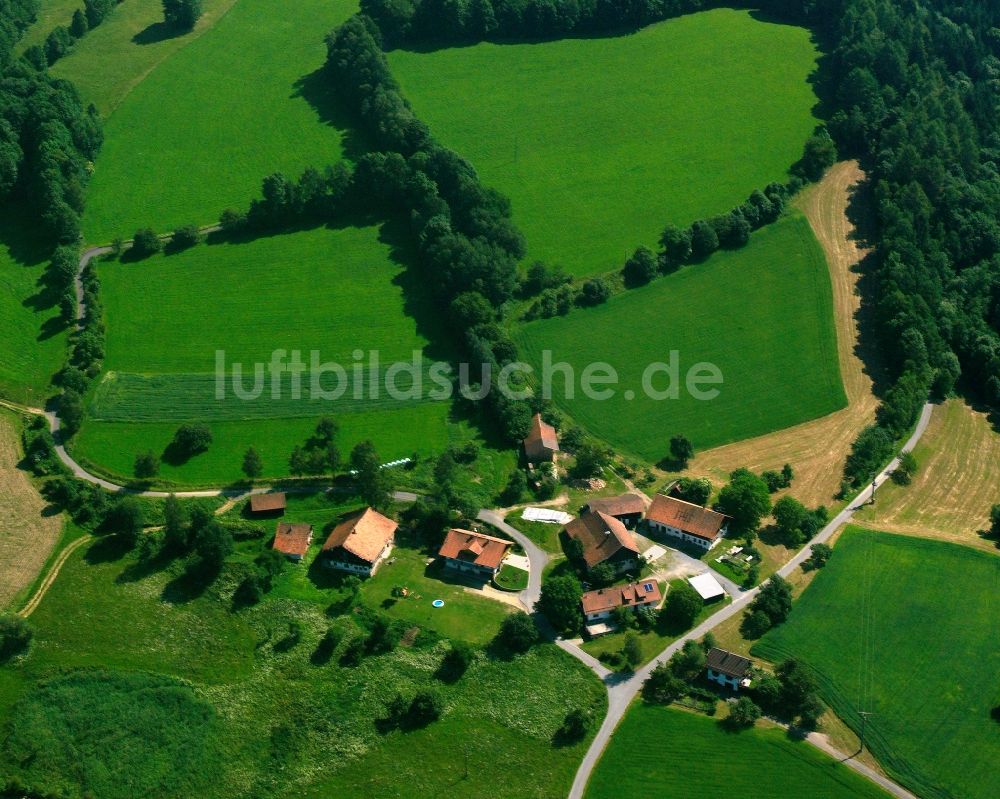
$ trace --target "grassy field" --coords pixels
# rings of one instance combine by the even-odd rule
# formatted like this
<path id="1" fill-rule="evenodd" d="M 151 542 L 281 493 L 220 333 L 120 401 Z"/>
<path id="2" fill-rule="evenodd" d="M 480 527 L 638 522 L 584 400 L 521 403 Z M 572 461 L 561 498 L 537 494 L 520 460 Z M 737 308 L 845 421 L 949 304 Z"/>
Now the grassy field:
<path id="1" fill-rule="evenodd" d="M 626 253 L 641 243 L 653 247 L 666 223 L 682 224 L 726 211 L 743 201 L 753 189 L 784 178 L 816 123 L 810 110 L 816 100 L 807 81 L 818 54 L 805 29 L 756 21 L 746 12 L 723 9 L 666 21 L 628 36 L 514 45 L 483 44 L 428 53 L 390 52 L 390 65 L 418 114 L 441 140 L 471 161 L 487 185 L 496 187 L 512 200 L 515 220 L 528 238 L 529 258 L 559 264 L 577 276 L 619 269 Z"/>
<path id="2" fill-rule="evenodd" d="M 479 649 L 467 674 L 453 684 L 433 678 L 447 645 L 416 629 L 391 653 L 367 656 L 356 666 L 341 665 L 342 648 L 365 629 L 351 609 L 327 607 L 341 597 L 335 588 L 317 589 L 319 596 L 296 600 L 281 590 L 291 574 L 304 574 L 290 565 L 277 588 L 258 606 L 233 614 L 228 603 L 236 581 L 230 565 L 206 592 L 196 596 L 178 589 L 181 564 L 161 563 L 150 571 L 101 540 L 74 553 L 32 619 L 37 634 L 28 657 L 0 667 L 0 717 L 11 721 L 0 747 L 0 769 L 28 783 L 72 797 L 95 795 L 110 799 L 141 795 L 218 797 L 304 795 L 337 796 L 377 789 L 382 796 L 434 797 L 462 779 L 462 761 L 454 756 L 461 740 L 473 774 L 462 795 L 530 797 L 564 795 L 587 742 L 556 748 L 551 738 L 569 710 L 579 706 L 598 716 L 605 710 L 604 690 L 586 668 L 552 646 L 544 645 L 525 656 L 506 661 Z M 435 687 L 446 701 L 443 719 L 419 730 L 380 730 L 376 723 L 397 691 L 410 695 L 421 687 Z M 313 498 L 289 507 L 296 518 L 328 517 L 343 506 Z M 339 643 L 323 656 L 317 644 L 330 627 Z M 233 560 L 249 557 L 267 541 L 243 542 Z M 210 756 L 212 779 L 206 780 L 202 752 Z M 291 628 L 301 637 L 289 643 Z"/>
<path id="3" fill-rule="evenodd" d="M 63 525 L 63 515 L 44 512 L 47 505 L 24 471 L 18 468 L 22 455 L 20 439 L 21 417 L 0 408 L 0 518 L 5 519 L 0 529 L 0 610 L 7 608 L 35 581 L 60 535 Z"/>
<path id="4" fill-rule="evenodd" d="M 867 727 L 868 745 L 888 773 L 926 799 L 988 799 L 1000 791 L 995 762 L 1000 752 L 1000 741 L 989 711 L 1000 699 L 1000 656 L 995 637 L 996 598 L 1000 582 L 1000 558 L 952 544 L 880 533 L 851 526 L 843 533 L 827 566 L 820 571 L 795 606 L 789 620 L 764 637 L 752 650 L 775 663 L 793 654 L 816 669 L 823 694 L 838 715 L 857 731 L 860 723 L 858 710 L 872 711 Z"/>
<path id="5" fill-rule="evenodd" d="M 554 399 L 575 421 L 625 453 L 655 462 L 667 456 L 670 436 L 685 434 L 699 450 L 776 430 L 828 414 L 844 406 L 846 400 L 840 377 L 832 316 L 830 279 L 822 254 L 804 218 L 796 213 L 757 233 L 745 250 L 717 254 L 704 264 L 689 267 L 641 289 L 622 293 L 597 308 L 573 311 L 567 316 L 527 323 L 516 332 L 528 361 L 540 371 L 544 350 L 551 350 L 553 363 L 568 362 L 576 371 L 576 397 L 568 400 L 558 373 L 553 381 Z M 673 350 L 679 354 L 680 397 L 676 399 L 652 400 L 642 389 L 642 375 L 648 364 L 668 361 Z M 610 363 L 620 379 L 612 397 L 603 401 L 583 396 L 579 383 L 586 365 L 597 362 Z M 718 396 L 710 401 L 695 399 L 683 386 L 688 370 L 702 361 L 718 366 L 723 380 Z M 661 373 L 652 381 L 656 390 L 664 390 L 669 380 Z"/>
<path id="6" fill-rule="evenodd" d="M 826 799 L 885 799 L 888 795 L 861 777 L 804 742 L 792 741 L 781 729 L 756 729 L 735 733 L 727 732 L 717 720 L 677 709 L 635 703 L 618 728 L 591 779 L 586 794 L 587 799 L 613 799 L 625 795 L 658 795 L 687 799 L 699 799 L 710 796 L 748 796 L 772 799 L 799 799 L 803 797 L 822 797 Z"/>
<path id="7" fill-rule="evenodd" d="M 217 350 L 224 350 L 227 364 L 242 363 L 246 388 L 253 385 L 253 364 L 269 362 L 274 349 L 300 350 L 307 366 L 315 349 L 321 363 L 337 362 L 352 376 L 355 350 L 364 351 L 366 375 L 370 350 L 379 352 L 382 376 L 391 362 L 411 360 L 413 350 L 431 354 L 428 342 L 438 328 L 422 290 L 392 259 L 376 228 L 350 228 L 339 230 L 319 229 L 236 244 L 204 244 L 190 250 L 134 263 L 110 262 L 99 267 L 108 333 L 105 372 L 89 400 L 89 418 L 74 445 L 75 455 L 119 475 L 130 475 L 135 453 L 149 449 L 161 453 L 182 419 L 208 422 L 216 439 L 209 451 L 182 464 L 164 464 L 162 478 L 178 482 L 217 483 L 238 478 L 242 454 L 252 444 L 263 454 L 266 477 L 286 477 L 290 448 L 306 439 L 319 415 L 332 414 L 342 425 L 338 443 L 345 454 L 358 441 L 371 438 L 386 460 L 439 449 L 447 440 L 448 403 L 390 399 L 383 388 L 376 399 L 367 388 L 362 399 L 355 399 L 353 386 L 338 400 L 310 400 L 310 374 L 303 375 L 301 399 L 296 399 L 287 380 L 279 397 L 273 397 L 269 386 L 256 401 L 235 397 L 230 379 L 224 399 L 217 399 L 214 373 Z M 322 387 L 332 390 L 336 383 L 324 380 Z"/>
<path id="8" fill-rule="evenodd" d="M 66 329 L 60 318 L 58 295 L 41 283 L 51 248 L 38 238 L 27 233 L 28 223 L 16 208 L 2 208 L 0 212 L 0 343 L 0 397 L 36 406 L 44 403 L 52 376 L 62 365 L 66 344 Z"/>
<path id="9" fill-rule="evenodd" d="M 888 531 L 935 538 L 997 552 L 997 542 L 982 535 L 989 528 L 989 508 L 1000 499 L 1000 470 L 983 466 L 1000 462 L 1000 435 L 985 413 L 975 410 L 961 400 L 952 398 L 935 409 L 929 427 L 914 451 L 920 468 L 911 485 L 903 487 L 890 482 L 881 489 L 875 506 L 865 508 L 857 518 L 860 522 Z"/>
<path id="10" fill-rule="evenodd" d="M 277 170 L 297 175 L 307 166 L 323 166 L 340 160 L 344 135 L 331 96 L 317 72 L 325 58 L 323 39 L 329 30 L 357 9 L 355 0 L 305 0 L 286 4 L 275 0 L 241 0 L 206 33 L 163 62 L 140 82 L 107 120 L 103 150 L 97 162 L 84 221 L 86 240 L 98 243 L 129 236 L 141 225 L 165 231 L 186 223 L 209 224 L 228 206 L 244 206 L 258 193 L 262 177 Z M 74 77 L 67 58 L 67 77 Z"/>
<path id="11" fill-rule="evenodd" d="M 202 15 L 193 31 L 182 35 L 172 35 L 163 24 L 162 0 L 128 0 L 119 4 L 107 18 L 75 45 L 74 49 L 51 68 L 55 76 L 73 81 L 86 103 L 93 103 L 104 117 L 109 116 L 133 89 L 147 77 L 156 67 L 209 30 L 234 4 L 237 0 L 204 0 Z M 82 0 L 70 3 L 65 0 L 46 0 L 38 22 L 27 33 L 23 46 L 41 42 L 56 25 L 69 25 L 74 7 L 83 7 Z"/>

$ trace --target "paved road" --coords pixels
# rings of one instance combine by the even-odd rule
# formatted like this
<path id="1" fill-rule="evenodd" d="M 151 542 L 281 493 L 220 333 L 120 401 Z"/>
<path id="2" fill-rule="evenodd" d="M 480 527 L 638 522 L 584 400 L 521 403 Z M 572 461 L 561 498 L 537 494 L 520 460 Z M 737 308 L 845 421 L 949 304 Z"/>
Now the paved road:
<path id="1" fill-rule="evenodd" d="M 478 519 L 495 527 L 511 537 L 523 548 L 528 558 L 530 565 L 528 586 L 518 596 L 528 612 L 532 612 L 540 597 L 542 576 L 545 567 L 550 559 L 550 555 L 520 531 L 505 522 L 503 513 L 495 510 L 483 509 L 478 514 Z"/>
<path id="2" fill-rule="evenodd" d="M 760 591 L 762 585 L 744 592 L 729 605 L 711 616 L 683 637 L 670 645 L 648 664 L 631 675 L 601 676 L 608 690 L 609 707 L 607 715 L 578 769 L 568 799 L 582 799 L 589 779 L 612 735 L 628 708 L 641 689 L 642 684 L 656 666 L 667 661 L 687 640 L 698 639 L 723 622 L 742 612 Z M 871 499 L 873 490 L 881 486 L 899 464 L 898 456 L 877 476 L 874 487 L 868 486 L 862 491 L 796 555 L 776 573 L 785 578 L 808 558 L 810 545 L 828 541 L 841 527 L 852 519 L 856 511 Z M 933 404 L 926 403 L 914 431 L 900 452 L 910 452 L 926 430 L 933 411 Z M 872 778 L 873 771 L 853 759 L 843 759 L 846 765 L 868 778 Z M 875 781 L 884 786 L 893 785 L 892 793 L 901 797 L 911 797 L 905 789 L 882 777 Z"/>

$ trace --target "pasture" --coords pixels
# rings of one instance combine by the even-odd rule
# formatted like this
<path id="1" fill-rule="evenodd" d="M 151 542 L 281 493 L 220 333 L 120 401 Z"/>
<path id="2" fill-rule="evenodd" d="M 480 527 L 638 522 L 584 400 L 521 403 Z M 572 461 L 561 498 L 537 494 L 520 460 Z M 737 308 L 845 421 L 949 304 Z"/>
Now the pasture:
<path id="1" fill-rule="evenodd" d="M 59 295 L 43 282 L 51 248 L 37 236 L 31 234 L 22 213 L 16 208 L 0 208 L 0 343 L 0 397 L 34 406 L 42 405 L 49 394 L 51 377 L 62 367 L 66 343 L 66 325 L 62 322 L 58 303 Z"/>
<path id="2" fill-rule="evenodd" d="M 803 797 L 822 797 L 826 799 L 886 799 L 888 795 L 858 775 L 805 742 L 791 740 L 781 728 L 757 728 L 736 733 L 727 732 L 716 719 L 680 710 L 636 702 L 624 717 L 591 778 L 586 793 L 587 799 L 613 799 L 625 795 L 653 795 L 692 799 L 713 796 L 767 797 L 771 799 L 799 799 Z"/>
<path id="3" fill-rule="evenodd" d="M 142 225 L 165 232 L 186 223 L 209 224 L 228 206 L 245 207 L 266 175 L 281 170 L 296 176 L 306 167 L 331 165 L 341 159 L 345 134 L 333 99 L 318 71 L 325 59 L 324 38 L 328 31 L 356 10 L 355 0 L 301 0 L 292 4 L 269 0 L 240 0 L 209 30 L 166 59 L 138 83 L 105 123 L 105 141 L 90 187 L 83 228 L 86 239 L 95 244 L 128 237 Z M 98 74 L 107 75 L 107 64 Z"/>
<path id="4" fill-rule="evenodd" d="M 810 112 L 816 99 L 807 81 L 818 53 L 805 29 L 757 21 L 748 12 L 723 9 L 668 20 L 623 37 L 570 39 L 538 44 L 481 44 L 426 53 L 396 51 L 389 53 L 390 66 L 418 115 L 442 142 L 470 160 L 486 185 L 499 189 L 513 201 L 514 219 L 528 239 L 528 259 L 561 265 L 573 275 L 584 276 L 616 269 L 637 245 L 655 246 L 666 223 L 681 225 L 730 210 L 757 188 L 785 179 L 817 122 Z"/>
<path id="5" fill-rule="evenodd" d="M 326 608 L 339 592 L 326 590 L 326 602 L 310 603 L 270 595 L 260 605 L 235 613 L 228 608 L 236 578 L 233 564 L 199 597 L 176 592 L 181 563 L 159 563 L 149 570 L 100 540 L 74 554 L 32 618 L 37 636 L 27 657 L 0 667 L 0 706 L 15 723 L 0 745 L 0 768 L 27 783 L 75 797 L 93 793 L 109 799 L 132 797 L 137 789 L 165 797 L 198 795 L 209 799 L 245 796 L 338 796 L 353 793 L 434 797 L 460 782 L 463 795 L 528 797 L 565 795 L 587 742 L 556 748 L 551 739 L 568 711 L 579 706 L 599 717 L 605 706 L 604 689 L 586 668 L 549 644 L 509 661 L 478 649 L 468 672 L 455 683 L 432 677 L 448 645 L 414 627 L 395 651 L 366 655 L 357 666 L 340 662 L 347 642 L 366 633 L 362 621 L 348 609 Z M 377 723 L 397 692 L 409 696 L 422 687 L 439 691 L 445 701 L 444 717 L 424 728 L 387 730 Z M 463 777 L 462 758 L 454 759 L 460 741 L 474 777 Z M 333 628 L 334 650 L 325 652 L 318 643 Z M 212 779 L 205 781 L 202 751 L 211 758 Z"/>
<path id="6" fill-rule="evenodd" d="M 51 67 L 52 74 L 73 82 L 86 103 L 93 103 L 104 118 L 108 117 L 138 84 L 163 62 L 207 31 L 235 4 L 236 0 L 203 0 L 203 13 L 193 32 L 173 36 L 163 23 L 162 0 L 129 0 L 118 4 L 111 14 L 74 46 L 73 50 Z M 26 34 L 23 46 L 42 42 L 55 25 L 69 25 L 75 7 L 83 7 L 83 1 L 44 0 L 39 20 Z"/>
<path id="7" fill-rule="evenodd" d="M 320 415 L 334 415 L 342 425 L 338 443 L 345 454 L 358 441 L 371 438 L 386 461 L 436 449 L 446 441 L 449 402 L 391 398 L 381 381 L 393 361 L 410 361 L 414 352 L 440 354 L 428 343 L 438 330 L 423 288 L 390 257 L 390 250 L 375 227 L 313 230 L 258 239 L 244 244 L 203 244 L 189 250 L 132 263 L 108 262 L 99 267 L 108 333 L 105 372 L 88 399 L 88 419 L 74 444 L 74 454 L 117 475 L 129 475 L 137 451 L 162 452 L 180 422 L 194 420 L 208 422 L 216 439 L 209 451 L 183 464 L 165 464 L 161 476 L 172 481 L 203 484 L 238 479 L 242 454 L 251 444 L 263 454 L 266 477 L 286 477 L 291 446 L 305 440 Z M 277 349 L 299 350 L 307 367 L 298 398 L 286 379 L 275 397 L 269 379 L 258 399 L 242 399 L 234 392 L 230 375 L 223 399 L 218 398 L 214 373 L 217 349 L 225 352 L 226 364 L 242 363 L 242 386 L 253 387 L 254 363 L 267 363 Z M 356 350 L 364 354 L 360 399 L 352 387 L 337 400 L 313 399 L 309 354 L 315 350 L 320 363 L 339 363 L 353 378 Z M 369 352 L 379 354 L 379 395 L 373 396 Z M 336 375 L 320 384 L 327 391 L 337 387 Z M 402 390 L 411 386 L 404 374 L 396 383 Z"/>
<path id="8" fill-rule="evenodd" d="M 853 730 L 860 730 L 859 710 L 870 711 L 866 737 L 869 748 L 892 777 L 927 799 L 986 799 L 1000 792 L 995 762 L 1000 752 L 1000 742 L 990 712 L 1000 698 L 1000 656 L 995 637 L 996 598 L 1000 582 L 1000 558 L 961 546 L 849 527 L 842 535 L 827 566 L 819 572 L 794 607 L 788 621 L 765 635 L 752 651 L 774 663 L 794 655 L 816 670 L 824 699 Z"/>
<path id="9" fill-rule="evenodd" d="M 667 456 L 670 436 L 684 434 L 701 450 L 777 430 L 831 413 L 846 404 L 838 363 L 829 274 L 821 252 L 805 218 L 793 214 L 756 233 L 746 249 L 718 253 L 703 264 L 686 267 L 643 288 L 619 294 L 597 308 L 571 311 L 568 316 L 526 323 L 515 333 L 538 378 L 546 349 L 554 362 L 571 364 L 577 380 L 573 397 L 568 396 L 560 373 L 552 380 L 553 401 L 578 423 L 624 453 L 655 462 Z M 672 350 L 678 354 L 679 398 L 662 400 L 649 397 L 642 388 L 642 376 L 649 364 L 669 361 Z M 580 384 L 585 366 L 603 361 L 617 372 L 618 382 L 608 400 L 584 396 Z M 702 361 L 716 365 L 722 374 L 722 385 L 701 387 L 720 391 L 714 400 L 698 400 L 684 387 L 686 371 Z M 656 391 L 664 391 L 671 382 L 662 372 L 651 381 Z"/>
<path id="10" fill-rule="evenodd" d="M 876 506 L 865 508 L 858 517 L 860 522 L 886 531 L 939 539 L 996 552 L 998 542 L 983 535 L 989 528 L 989 508 L 1000 499 L 1000 470 L 985 465 L 1000 463 L 1000 434 L 985 412 L 974 409 L 960 399 L 951 399 L 936 407 L 926 432 L 914 451 L 919 467 L 911 485 L 903 487 L 891 482 L 881 488 Z"/>

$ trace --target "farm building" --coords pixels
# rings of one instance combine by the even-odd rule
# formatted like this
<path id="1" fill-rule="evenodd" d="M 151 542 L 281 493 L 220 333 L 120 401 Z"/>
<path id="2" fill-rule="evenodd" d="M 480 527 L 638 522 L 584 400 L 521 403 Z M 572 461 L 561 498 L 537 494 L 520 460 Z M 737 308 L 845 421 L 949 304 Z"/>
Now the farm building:
<path id="1" fill-rule="evenodd" d="M 590 511 L 604 513 L 619 520 L 629 529 L 634 529 L 645 513 L 645 502 L 640 495 L 633 493 L 628 493 L 620 496 L 605 498 L 598 498 L 590 500 L 585 508 Z"/>
<path id="2" fill-rule="evenodd" d="M 565 526 L 565 533 L 573 540 L 580 542 L 583 549 L 583 557 L 588 570 L 604 563 L 610 564 L 617 574 L 637 566 L 640 553 L 639 547 L 631 533 L 618 519 L 601 512 L 592 512 L 588 511 Z"/>
<path id="3" fill-rule="evenodd" d="M 368 576 L 372 576 L 391 551 L 398 523 L 388 518 L 369 507 L 335 527 L 324 544 L 322 554 L 324 565 L 331 568 Z"/>
<path id="4" fill-rule="evenodd" d="M 655 580 L 650 580 L 591 591 L 584 593 L 581 598 L 581 605 L 584 615 L 587 634 L 592 636 L 610 632 L 612 627 L 602 622 L 611 616 L 618 607 L 637 609 L 643 607 L 657 607 L 663 598 L 658 584 Z"/>
<path id="5" fill-rule="evenodd" d="M 706 675 L 707 679 L 734 690 L 749 686 L 752 663 L 749 659 L 719 648 L 711 648 L 707 654 L 706 659 Z"/>
<path id="6" fill-rule="evenodd" d="M 287 502 L 285 493 L 275 493 L 253 494 L 250 498 L 250 512 L 254 515 L 265 516 L 278 515 L 282 515 L 286 508 Z"/>
<path id="7" fill-rule="evenodd" d="M 291 561 L 300 562 L 305 556 L 312 541 L 313 529 L 310 524 L 295 524 L 283 522 L 278 522 L 272 548 L 286 556 Z"/>
<path id="8" fill-rule="evenodd" d="M 558 438 L 554 427 L 544 422 L 540 414 L 535 414 L 532 420 L 531 428 L 527 437 L 522 440 L 526 458 L 529 463 L 549 462 L 554 460 L 555 455 L 559 450 Z"/>
<path id="9" fill-rule="evenodd" d="M 725 596 L 725 591 L 719 582 L 708 571 L 704 573 L 688 578 L 688 582 L 698 593 L 706 603 L 715 601 Z"/>
<path id="10" fill-rule="evenodd" d="M 647 523 L 650 529 L 695 545 L 706 550 L 713 548 L 725 535 L 728 516 L 692 503 L 657 493 L 646 515 Z"/>
<path id="11" fill-rule="evenodd" d="M 461 529 L 453 528 L 447 534 L 438 554 L 443 560 L 445 566 L 460 572 L 469 573 L 487 580 L 496 575 L 512 546 L 512 542 L 480 533 Z"/>

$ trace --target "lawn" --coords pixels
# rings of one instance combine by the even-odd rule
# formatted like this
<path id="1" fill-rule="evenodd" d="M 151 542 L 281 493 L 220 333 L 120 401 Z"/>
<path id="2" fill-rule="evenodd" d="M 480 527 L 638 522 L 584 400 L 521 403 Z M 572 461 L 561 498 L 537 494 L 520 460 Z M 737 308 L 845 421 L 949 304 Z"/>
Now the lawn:
<path id="1" fill-rule="evenodd" d="M 73 81 L 86 103 L 93 103 L 103 117 L 109 116 L 137 85 L 162 63 L 213 27 L 237 0 L 203 0 L 203 13 L 193 32 L 172 36 L 163 24 L 162 0 L 129 0 L 120 3 L 106 19 L 75 45 L 74 49 L 50 68 L 54 76 Z M 29 29 L 22 43 L 23 47 L 42 42 L 55 25 L 69 25 L 75 7 L 83 8 L 83 0 L 43 0 L 43 7 L 37 23 Z"/>
<path id="2" fill-rule="evenodd" d="M 357 9 L 356 0 L 300 0 L 292 4 L 271 0 L 241 0 L 210 29 L 157 66 L 135 88 L 107 120 L 104 147 L 96 164 L 83 225 L 86 240 L 96 243 L 129 236 L 138 228 L 147 225 L 163 232 L 186 223 L 209 224 L 228 206 L 245 207 L 258 192 L 263 176 L 279 170 L 296 175 L 306 167 L 336 163 L 341 158 L 344 134 L 333 99 L 318 71 L 325 59 L 324 36 Z M 70 56 L 61 75 L 77 79 Z M 98 73 L 103 81 L 110 68 L 106 63 Z"/>
<path id="3" fill-rule="evenodd" d="M 572 311 L 568 316 L 530 322 L 516 331 L 525 356 L 539 375 L 546 350 L 554 364 L 569 363 L 576 373 L 575 396 L 567 394 L 562 374 L 553 374 L 552 399 L 578 423 L 627 454 L 655 463 L 667 455 L 670 436 L 685 434 L 699 451 L 783 428 L 831 413 L 847 404 L 840 377 L 833 321 L 830 279 L 822 253 L 804 217 L 795 213 L 756 233 L 747 248 L 717 254 L 703 264 L 686 267 L 643 288 L 619 294 L 597 308 Z M 672 352 L 677 353 L 679 397 L 664 400 L 648 397 L 641 384 L 648 364 L 669 362 Z M 611 366 L 619 376 L 610 399 L 585 397 L 580 388 L 585 367 L 602 362 Z M 721 370 L 723 384 L 700 386 L 720 392 L 713 400 L 696 399 L 686 388 L 685 377 L 693 367 L 706 361 Z M 662 392 L 672 383 L 664 373 L 656 373 L 651 385 Z"/>
<path id="4" fill-rule="evenodd" d="M 758 728 L 737 733 L 727 732 L 716 719 L 672 708 L 634 703 L 612 738 L 588 785 L 586 799 L 616 799 L 621 796 L 668 796 L 677 799 L 700 799 L 713 796 L 767 797 L 771 799 L 800 799 L 807 796 L 828 799 L 886 799 L 888 794 L 805 742 L 791 740 L 783 730 Z"/>
<path id="5" fill-rule="evenodd" d="M 471 160 L 486 185 L 497 188 L 512 200 L 515 220 L 527 237 L 530 258 L 561 265 L 574 275 L 589 275 L 620 267 L 626 253 L 641 244 L 653 247 L 666 223 L 682 225 L 732 209 L 757 188 L 785 179 L 817 122 L 810 112 L 816 100 L 807 79 L 814 68 L 817 51 L 805 29 L 754 20 L 749 12 L 721 9 L 662 22 L 625 37 L 570 39 L 540 44 L 499 45 L 486 43 L 428 53 L 396 51 L 389 54 L 390 66 L 416 111 L 442 142 Z"/>
<path id="6" fill-rule="evenodd" d="M 983 535 L 989 528 L 989 508 L 1000 499 L 1000 470 L 982 466 L 1000 462 L 1000 433 L 984 411 L 974 409 L 960 399 L 951 399 L 936 407 L 927 430 L 914 450 L 919 469 L 908 487 L 889 482 L 880 489 L 876 505 L 866 507 L 857 517 L 861 523 L 889 531 L 936 538 L 995 552 L 999 542 Z"/>
<path id="7" fill-rule="evenodd" d="M 412 635 L 390 653 L 366 655 L 358 666 L 340 662 L 347 642 L 367 633 L 361 615 L 327 608 L 328 602 L 296 601 L 275 592 L 257 606 L 233 614 L 229 601 L 236 579 L 230 565 L 218 581 L 197 597 L 173 591 L 182 564 L 161 564 L 150 572 L 101 541 L 74 554 L 31 620 L 37 634 L 28 657 L 0 667 L 0 718 L 6 725 L 0 748 L 0 771 L 27 784 L 73 798 L 92 795 L 115 799 L 138 795 L 219 797 L 340 796 L 376 787 L 383 796 L 438 797 L 462 777 L 461 747 L 475 776 L 462 795 L 530 797 L 565 795 L 588 741 L 556 748 L 551 739 L 569 711 L 580 706 L 598 719 L 606 708 L 604 689 L 586 668 L 550 644 L 510 660 L 477 650 L 468 672 L 455 683 L 433 677 L 448 646 L 431 633 Z M 409 696 L 422 687 L 438 691 L 446 703 L 442 720 L 415 730 L 380 730 L 376 722 L 386 716 L 386 705 L 398 692 Z M 293 513 L 327 514 L 314 497 L 289 506 Z M 318 642 L 333 628 L 335 648 L 324 653 Z M 211 779 L 205 780 L 206 757 L 211 766 Z"/>
<path id="8" fill-rule="evenodd" d="M 633 630 L 639 639 L 642 655 L 639 665 L 645 665 L 669 645 L 688 631 L 669 631 L 658 625 L 651 630 L 642 632 Z M 581 645 L 584 651 L 597 658 L 606 654 L 622 652 L 626 632 L 614 632 L 586 641 Z M 690 628 L 697 627 L 702 621 L 730 603 L 731 599 L 728 595 L 721 600 L 705 605 L 696 617 Z M 671 590 L 687 581 L 678 579 L 670 581 L 667 591 Z"/>
<path id="9" fill-rule="evenodd" d="M 562 555 L 562 546 L 560 540 L 560 535 L 563 525 L 529 521 L 522 519 L 522 510 L 518 509 L 512 512 L 505 517 L 506 522 L 524 534 L 536 544 L 551 554 Z"/>
<path id="10" fill-rule="evenodd" d="M 182 420 L 207 422 L 216 438 L 208 451 L 184 463 L 164 463 L 161 477 L 179 483 L 218 483 L 238 478 L 243 453 L 251 444 L 263 454 L 266 478 L 288 476 L 287 458 L 293 446 L 306 440 L 319 415 L 334 415 L 342 427 L 337 443 L 345 455 L 356 442 L 371 438 L 385 461 L 437 449 L 447 443 L 449 402 L 390 398 L 382 381 L 375 396 L 369 374 L 384 378 L 391 363 L 411 360 L 415 351 L 431 356 L 430 338 L 441 338 L 424 289 L 390 257 L 390 249 L 375 227 L 334 229 L 320 229 L 258 239 L 249 243 L 206 243 L 186 251 L 130 263 L 108 262 L 99 267 L 107 328 L 106 370 L 88 400 L 88 419 L 74 444 L 74 454 L 115 474 L 129 476 L 136 453 L 148 450 L 161 453 Z M 249 390 L 254 384 L 254 364 L 267 364 L 276 349 L 299 350 L 306 368 L 298 398 L 288 377 L 274 397 L 270 382 L 257 400 L 239 399 L 232 388 L 232 364 L 242 364 L 242 384 Z M 316 350 L 319 363 L 340 363 L 350 386 L 338 400 L 311 399 L 311 352 Z M 229 376 L 223 399 L 217 399 L 215 369 L 218 350 L 224 351 Z M 364 353 L 362 379 L 355 382 L 355 352 Z M 328 373 L 320 385 L 328 391 L 336 387 L 337 377 Z M 404 375 L 395 383 L 404 390 L 411 385 Z M 370 370 L 374 350 L 382 366 Z"/>
<path id="11" fill-rule="evenodd" d="M 1000 753 L 1000 738 L 989 711 L 1000 698 L 1000 650 L 996 645 L 996 599 L 1000 581 L 1000 558 L 953 544 L 881 533 L 851 526 L 843 533 L 830 560 L 798 600 L 788 621 L 765 636 L 752 651 L 774 662 L 793 655 L 816 669 L 825 700 L 857 732 L 860 726 L 858 711 L 870 711 L 866 742 L 890 775 L 926 799 L 986 799 L 1000 794 L 1000 780 L 994 765 Z"/>
<path id="12" fill-rule="evenodd" d="M 59 296 L 42 282 L 51 250 L 39 236 L 30 234 L 31 226 L 23 213 L 14 207 L 0 208 L 0 343 L 0 397 L 36 406 L 42 405 L 49 394 L 49 382 L 62 365 L 66 344 L 66 325 L 62 322 L 58 304 Z"/>
<path id="13" fill-rule="evenodd" d="M 505 564 L 501 569 L 496 578 L 496 582 L 503 588 L 510 591 L 521 591 L 528 587 L 529 574 L 526 570 Z"/>

